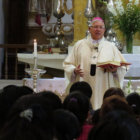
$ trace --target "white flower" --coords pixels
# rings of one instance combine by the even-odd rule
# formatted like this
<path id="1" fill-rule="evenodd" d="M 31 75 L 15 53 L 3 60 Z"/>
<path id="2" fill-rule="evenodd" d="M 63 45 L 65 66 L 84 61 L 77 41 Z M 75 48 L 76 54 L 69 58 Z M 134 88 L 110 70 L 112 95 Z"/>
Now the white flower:
<path id="1" fill-rule="evenodd" d="M 126 4 L 127 3 L 121 3 L 124 1 L 119 0 L 115 0 L 114 3 L 111 3 L 107 4 L 107 6 L 108 10 L 113 14 L 109 16 L 112 16 L 112 21 L 114 25 L 115 28 L 120 30 L 125 36 L 126 38 L 129 34 L 130 36 L 135 34 L 136 32 L 140 31 L 140 6 L 138 5 L 133 5 L 135 4 L 139 4 L 139 2 L 140 0 L 128 0 L 130 1 Z"/>
<path id="2" fill-rule="evenodd" d="M 115 1 L 115 3 L 117 12 L 121 15 L 124 13 L 124 9 L 122 5 L 122 1 L 120 0 L 119 0 Z"/>
<path id="3" fill-rule="evenodd" d="M 135 5 L 139 5 L 139 0 L 135 0 L 134 6 Z"/>
<path id="4" fill-rule="evenodd" d="M 117 16 L 117 13 L 115 9 L 112 5 L 107 5 L 108 10 L 114 15 L 112 16 Z"/>

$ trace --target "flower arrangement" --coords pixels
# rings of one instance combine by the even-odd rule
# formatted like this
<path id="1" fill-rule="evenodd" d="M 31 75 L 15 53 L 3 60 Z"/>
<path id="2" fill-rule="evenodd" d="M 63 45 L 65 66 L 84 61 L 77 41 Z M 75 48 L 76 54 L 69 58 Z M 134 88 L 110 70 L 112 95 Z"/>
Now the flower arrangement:
<path id="1" fill-rule="evenodd" d="M 133 36 L 136 32 L 140 31 L 140 5 L 139 0 L 128 0 L 130 1 L 126 4 L 125 4 L 120 0 L 115 0 L 114 3 L 110 4 L 107 4 L 107 7 L 111 14 L 112 19 L 113 23 L 117 29 L 119 29 L 124 35 L 126 39 L 126 45 L 127 51 L 128 53 L 132 53 L 133 40 Z"/>
<path id="2" fill-rule="evenodd" d="M 138 93 L 140 96 L 140 86 L 137 86 L 136 89 L 134 89 L 132 83 L 130 79 L 127 84 L 124 88 L 125 89 L 123 89 L 126 96 L 134 92 Z"/>
<path id="3" fill-rule="evenodd" d="M 124 90 L 125 94 L 127 95 L 135 91 L 133 90 L 135 89 L 133 89 L 131 80 L 129 80 Z"/>

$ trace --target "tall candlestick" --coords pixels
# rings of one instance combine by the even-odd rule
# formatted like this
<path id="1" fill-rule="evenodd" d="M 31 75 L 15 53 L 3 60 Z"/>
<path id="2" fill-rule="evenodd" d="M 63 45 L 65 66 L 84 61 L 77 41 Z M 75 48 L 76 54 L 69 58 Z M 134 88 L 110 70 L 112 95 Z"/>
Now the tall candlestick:
<path id="1" fill-rule="evenodd" d="M 34 41 L 34 57 L 37 57 L 37 42 L 35 38 Z"/>
<path id="2" fill-rule="evenodd" d="M 37 69 L 37 57 L 34 57 L 34 69 Z"/>

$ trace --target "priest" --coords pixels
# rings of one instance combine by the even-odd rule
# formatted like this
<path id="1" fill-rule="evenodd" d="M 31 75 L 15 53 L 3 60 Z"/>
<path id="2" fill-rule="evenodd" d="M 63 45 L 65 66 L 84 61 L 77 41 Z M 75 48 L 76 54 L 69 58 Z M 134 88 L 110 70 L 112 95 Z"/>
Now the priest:
<path id="1" fill-rule="evenodd" d="M 107 41 L 104 36 L 105 29 L 105 25 L 103 19 L 99 17 L 95 17 L 91 22 L 89 28 L 89 30 L 90 34 L 85 38 L 76 42 L 72 49 L 72 50 L 68 55 L 63 64 L 67 86 L 67 92 L 73 83 L 77 81 L 85 81 L 89 83 L 92 88 L 92 92 L 91 103 L 93 107 L 93 109 L 97 109 L 101 107 L 103 98 L 103 96 L 106 90 L 111 87 L 122 87 L 124 76 L 126 72 L 126 67 L 121 65 L 122 62 L 126 62 L 124 58 L 118 49 L 114 44 L 114 43 Z M 103 67 L 98 67 L 97 63 L 102 64 L 107 64 L 109 65 L 107 65 Z M 111 62 L 112 66 L 107 63 Z"/>

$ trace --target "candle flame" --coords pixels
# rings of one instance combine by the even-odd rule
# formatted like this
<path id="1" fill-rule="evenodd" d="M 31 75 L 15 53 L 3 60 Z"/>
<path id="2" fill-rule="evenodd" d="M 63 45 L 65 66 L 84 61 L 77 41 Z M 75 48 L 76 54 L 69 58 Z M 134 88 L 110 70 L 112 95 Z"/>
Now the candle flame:
<path id="1" fill-rule="evenodd" d="M 34 39 L 34 43 L 38 42 L 36 41 L 38 40 Z"/>

